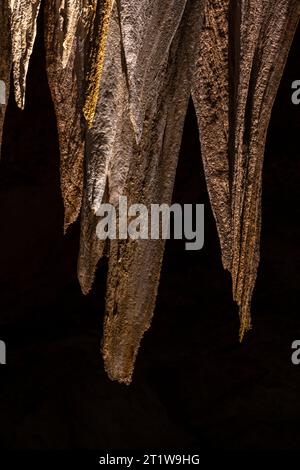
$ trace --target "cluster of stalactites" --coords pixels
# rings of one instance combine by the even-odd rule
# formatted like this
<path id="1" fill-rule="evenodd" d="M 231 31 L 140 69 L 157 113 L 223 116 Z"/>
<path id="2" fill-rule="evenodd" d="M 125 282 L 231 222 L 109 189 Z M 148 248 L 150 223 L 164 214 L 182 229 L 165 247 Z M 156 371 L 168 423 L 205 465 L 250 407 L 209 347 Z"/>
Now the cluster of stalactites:
<path id="1" fill-rule="evenodd" d="M 96 237 L 97 211 L 101 203 L 106 202 L 116 205 L 119 196 L 126 195 L 129 202 L 171 204 L 172 195 L 182 132 L 189 99 L 192 94 L 199 124 L 202 155 L 207 185 L 219 235 L 224 268 L 231 271 L 234 299 L 239 306 L 241 323 L 240 338 L 251 327 L 250 307 L 259 261 L 262 171 L 266 133 L 274 100 L 300 14 L 299 0 L 197 0 L 65 0 L 2 0 L 0 6 L 0 139 L 12 75 L 15 98 L 20 109 L 25 105 L 26 77 L 37 29 L 37 18 L 42 4 L 44 17 L 44 32 L 48 80 L 56 114 L 61 157 L 61 186 L 65 210 L 65 229 L 81 215 L 81 232 L 78 274 L 83 293 L 88 293 L 92 286 L 97 264 L 105 250 L 109 258 L 105 322 L 102 349 L 106 370 L 111 379 L 131 383 L 136 355 L 144 332 L 149 328 L 154 310 L 164 249 L 163 240 L 113 240 L 107 246 Z"/>

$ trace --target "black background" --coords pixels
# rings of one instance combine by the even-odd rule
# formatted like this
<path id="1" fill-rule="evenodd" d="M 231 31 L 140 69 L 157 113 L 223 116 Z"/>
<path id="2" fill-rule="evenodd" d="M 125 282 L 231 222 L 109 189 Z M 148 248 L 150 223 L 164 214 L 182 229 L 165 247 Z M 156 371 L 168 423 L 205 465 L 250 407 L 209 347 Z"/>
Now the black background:
<path id="1" fill-rule="evenodd" d="M 291 83 L 300 78 L 299 62 L 300 34 L 298 30 L 274 107 L 267 142 L 264 170 L 261 264 L 252 307 L 253 330 L 240 345 L 238 339 L 239 323 L 237 309 L 232 301 L 230 278 L 222 269 L 219 244 L 204 179 L 195 113 L 191 102 L 186 120 L 174 195 L 174 203 L 205 203 L 205 248 L 199 252 L 185 252 L 183 242 L 170 240 L 167 244 L 156 311 L 151 329 L 145 336 L 137 361 L 133 384 L 129 387 L 109 381 L 104 371 L 100 348 L 104 307 L 106 262 L 100 264 L 93 292 L 84 298 L 75 275 L 79 241 L 79 225 L 75 224 L 63 237 L 63 208 L 59 184 L 59 155 L 55 116 L 46 79 L 41 19 L 39 33 L 30 65 L 25 112 L 18 111 L 11 93 L 5 124 L 0 173 L 0 339 L 7 341 L 7 366 L 0 366 L 0 448 L 5 449 L 147 449 L 151 448 L 246 449 L 300 449 L 300 368 L 291 364 L 291 343 L 300 336 L 299 281 L 300 235 L 299 186 L 300 162 L 298 153 L 300 134 L 300 107 L 291 103 Z"/>

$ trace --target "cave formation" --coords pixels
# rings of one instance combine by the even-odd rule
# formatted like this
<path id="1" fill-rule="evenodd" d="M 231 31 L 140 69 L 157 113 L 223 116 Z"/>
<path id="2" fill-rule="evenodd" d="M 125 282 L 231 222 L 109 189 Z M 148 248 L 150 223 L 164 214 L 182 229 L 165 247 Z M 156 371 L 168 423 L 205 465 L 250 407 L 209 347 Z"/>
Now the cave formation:
<path id="1" fill-rule="evenodd" d="M 224 268 L 230 272 L 234 299 L 239 307 L 241 341 L 251 326 L 251 301 L 259 263 L 261 216 L 261 198 L 265 141 L 273 105 L 300 15 L 299 0 L 167 0 L 141 0 L 138 5 L 132 0 L 2 0 L 0 7 L 0 78 L 1 82 L 0 133 L 1 138 L 6 108 L 10 93 L 14 93 L 16 103 L 22 110 L 26 104 L 26 79 L 37 31 L 37 16 L 43 13 L 45 53 L 48 82 L 55 110 L 60 148 L 60 169 L 61 191 L 64 202 L 64 231 L 79 218 L 81 227 L 78 267 L 78 277 L 83 294 L 89 293 L 92 287 L 98 262 L 104 256 L 108 256 L 108 271 L 102 352 L 107 373 L 111 379 L 129 384 L 132 380 L 135 361 L 142 337 L 151 324 L 156 299 L 165 244 L 163 240 L 116 240 L 105 243 L 96 237 L 97 211 L 104 201 L 116 206 L 119 196 L 126 195 L 130 203 L 140 202 L 149 207 L 152 203 L 171 204 L 182 133 L 189 100 L 192 95 L 198 122 L 203 163 L 208 190 L 219 236 Z"/>

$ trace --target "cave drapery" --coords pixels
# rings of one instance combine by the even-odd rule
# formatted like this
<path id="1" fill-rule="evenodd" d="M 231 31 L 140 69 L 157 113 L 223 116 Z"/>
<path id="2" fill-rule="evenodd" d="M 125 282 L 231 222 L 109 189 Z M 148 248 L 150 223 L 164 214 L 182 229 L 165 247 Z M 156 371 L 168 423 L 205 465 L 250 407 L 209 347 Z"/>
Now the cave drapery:
<path id="1" fill-rule="evenodd" d="M 300 15 L 300 2 L 294 0 L 139 0 L 2 0 L 0 6 L 0 79 L 2 84 L 0 110 L 0 139 L 2 134 L 6 105 L 10 91 L 14 92 L 16 103 L 22 110 L 26 104 L 26 78 L 36 34 L 38 15 L 43 13 L 47 76 L 56 115 L 61 158 L 61 188 L 65 210 L 65 230 L 80 217 L 81 224 L 80 247 L 78 261 L 78 277 L 83 293 L 87 294 L 92 288 L 97 264 L 102 256 L 107 255 L 109 263 L 102 351 L 106 371 L 111 379 L 130 384 L 136 357 L 144 333 L 150 326 L 154 310 L 164 250 L 164 240 L 112 240 L 108 244 L 96 237 L 97 211 L 104 201 L 117 207 L 119 196 L 126 195 L 130 203 L 156 204 L 171 203 L 182 132 L 189 100 L 192 95 L 199 126 L 202 156 L 207 186 L 219 236 L 224 268 L 231 273 L 234 299 L 239 306 L 240 320 L 240 340 L 251 327 L 251 301 L 259 263 L 263 161 L 266 136 L 274 101 Z"/>

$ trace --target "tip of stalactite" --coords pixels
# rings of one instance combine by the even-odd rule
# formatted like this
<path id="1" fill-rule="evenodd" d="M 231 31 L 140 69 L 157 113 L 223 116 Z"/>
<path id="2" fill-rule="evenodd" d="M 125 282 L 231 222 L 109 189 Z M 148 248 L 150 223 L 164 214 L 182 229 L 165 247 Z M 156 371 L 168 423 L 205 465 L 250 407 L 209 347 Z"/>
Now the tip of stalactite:
<path id="1" fill-rule="evenodd" d="M 77 276 L 82 294 L 86 296 L 91 292 L 94 281 L 94 276 L 92 280 L 93 281 L 88 280 L 86 274 L 82 272 L 78 262 Z"/>
<path id="2" fill-rule="evenodd" d="M 244 326 L 242 325 L 240 326 L 239 335 L 239 342 L 242 343 L 244 339 L 246 331 Z"/>
<path id="3" fill-rule="evenodd" d="M 17 106 L 20 110 L 24 111 L 25 107 L 25 97 L 24 95 L 19 93 L 16 90 L 15 93 L 15 101 L 17 105 Z"/>
<path id="4" fill-rule="evenodd" d="M 251 331 L 252 327 L 250 319 L 250 315 L 249 312 L 246 316 L 242 317 L 241 318 L 239 333 L 239 342 L 242 343 L 244 339 L 247 332 Z"/>
<path id="5" fill-rule="evenodd" d="M 64 219 L 64 224 L 63 228 L 64 232 L 64 236 L 65 236 L 71 224 L 71 222 L 69 218 L 65 212 Z"/>
<path id="6" fill-rule="evenodd" d="M 132 384 L 132 375 L 129 377 L 115 376 L 115 375 L 111 373 L 109 369 L 105 368 L 105 371 L 110 380 L 124 385 L 129 386 Z"/>
<path id="7" fill-rule="evenodd" d="M 70 226 L 74 224 L 78 219 L 80 211 L 80 207 L 73 210 L 72 211 L 68 210 L 69 209 L 65 207 L 64 224 L 63 231 L 64 229 L 64 234 L 65 236 Z"/>
<path id="8" fill-rule="evenodd" d="M 64 236 L 66 236 L 68 229 L 70 226 L 71 225 L 70 222 L 66 222 L 65 220 L 64 225 L 64 230 L 63 228 L 64 232 Z"/>
<path id="9" fill-rule="evenodd" d="M 124 385 L 129 386 L 132 384 L 133 376 L 133 369 L 131 369 L 129 373 L 124 374 L 124 371 L 117 371 L 109 365 L 111 363 L 108 359 L 108 354 L 105 354 L 102 348 L 102 354 L 104 361 L 104 368 L 107 375 L 111 381 L 117 382 Z"/>

